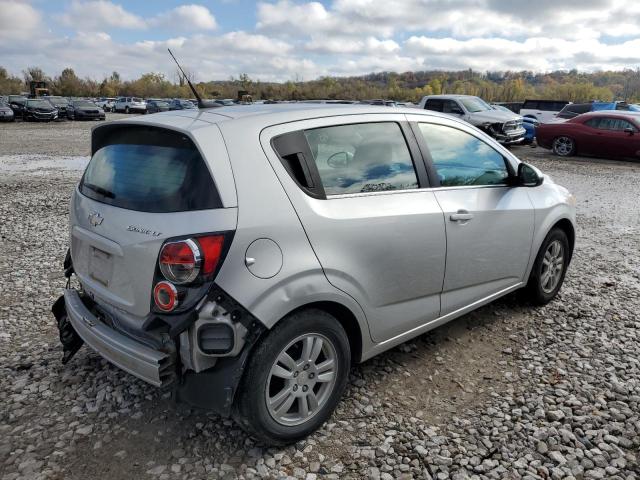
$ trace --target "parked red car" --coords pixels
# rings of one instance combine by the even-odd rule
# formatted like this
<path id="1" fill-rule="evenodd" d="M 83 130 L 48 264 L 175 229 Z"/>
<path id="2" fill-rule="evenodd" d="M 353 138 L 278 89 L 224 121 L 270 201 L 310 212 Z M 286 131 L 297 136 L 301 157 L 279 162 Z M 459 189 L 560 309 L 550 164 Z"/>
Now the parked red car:
<path id="1" fill-rule="evenodd" d="M 576 154 L 580 154 L 607 157 L 619 157 L 640 159 L 640 113 L 621 111 L 598 111 L 583 114 L 563 122 L 541 124 L 536 130 L 536 137 L 538 145 L 544 148 L 552 149 L 555 154 L 565 157 Z"/>

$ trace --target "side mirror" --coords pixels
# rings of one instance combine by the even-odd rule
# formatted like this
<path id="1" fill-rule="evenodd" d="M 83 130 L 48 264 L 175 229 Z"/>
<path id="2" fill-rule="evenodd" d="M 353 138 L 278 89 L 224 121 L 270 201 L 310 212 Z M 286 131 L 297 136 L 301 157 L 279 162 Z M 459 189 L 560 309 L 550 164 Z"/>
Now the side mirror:
<path id="1" fill-rule="evenodd" d="M 635 131 L 633 128 L 629 127 L 628 127 L 624 129 L 624 132 L 628 134 L 629 135 L 634 135 Z"/>
<path id="2" fill-rule="evenodd" d="M 526 163 L 521 163 L 518 165 L 517 178 L 517 185 L 527 187 L 537 187 L 543 183 L 544 178 L 540 172 L 534 167 Z"/>

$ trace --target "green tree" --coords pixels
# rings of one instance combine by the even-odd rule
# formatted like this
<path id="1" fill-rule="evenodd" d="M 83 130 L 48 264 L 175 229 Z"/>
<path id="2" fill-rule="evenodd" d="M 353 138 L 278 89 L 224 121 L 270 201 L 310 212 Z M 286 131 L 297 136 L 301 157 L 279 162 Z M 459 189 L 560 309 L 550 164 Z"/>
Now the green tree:
<path id="1" fill-rule="evenodd" d="M 65 68 L 61 73 L 54 81 L 54 86 L 53 91 L 59 95 L 66 96 L 75 96 L 83 93 L 84 88 L 83 82 L 77 76 L 72 68 Z"/>
<path id="2" fill-rule="evenodd" d="M 0 66 L 0 94 L 17 94 L 21 93 L 23 86 L 22 80 L 20 78 L 10 75 L 4 67 Z"/>

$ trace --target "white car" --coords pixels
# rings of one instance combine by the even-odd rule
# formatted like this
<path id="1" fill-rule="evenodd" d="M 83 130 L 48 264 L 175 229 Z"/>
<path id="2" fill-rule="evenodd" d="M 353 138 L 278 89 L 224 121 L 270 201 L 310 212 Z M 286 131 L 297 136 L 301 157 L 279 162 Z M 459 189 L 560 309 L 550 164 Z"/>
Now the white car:
<path id="1" fill-rule="evenodd" d="M 523 117 L 533 118 L 542 123 L 547 123 L 556 119 L 556 115 L 568 104 L 572 102 L 556 100 L 526 100 L 520 110 L 519 114 Z"/>
<path id="2" fill-rule="evenodd" d="M 106 112 L 110 112 L 114 111 L 115 106 L 116 98 L 112 98 L 102 97 L 94 102 L 95 104 L 101 108 Z"/>
<path id="3" fill-rule="evenodd" d="M 142 113 L 146 113 L 147 109 L 146 101 L 141 98 L 135 97 L 121 97 L 116 100 L 114 107 L 114 112 L 121 112 L 128 113 L 133 112 Z"/>

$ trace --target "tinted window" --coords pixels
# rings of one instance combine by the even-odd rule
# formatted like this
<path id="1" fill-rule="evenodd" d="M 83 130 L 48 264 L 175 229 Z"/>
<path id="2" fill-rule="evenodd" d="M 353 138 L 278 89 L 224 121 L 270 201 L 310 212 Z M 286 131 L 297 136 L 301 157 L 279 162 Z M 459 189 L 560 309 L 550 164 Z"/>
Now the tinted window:
<path id="1" fill-rule="evenodd" d="M 601 117 L 599 118 L 594 118 L 587 121 L 586 124 L 594 128 L 605 130 L 623 131 L 628 128 L 630 128 L 637 132 L 636 127 L 632 124 L 626 120 L 622 119 L 607 117 Z"/>
<path id="2" fill-rule="evenodd" d="M 536 101 L 526 100 L 528 101 L 525 101 L 522 107 L 522 109 L 538 109 L 538 102 Z"/>
<path id="3" fill-rule="evenodd" d="M 505 184 L 509 175 L 504 158 L 500 154 L 487 144 L 473 136 L 455 128 L 440 125 L 421 123 L 419 127 L 427 144 L 435 168 L 442 186 L 489 185 Z"/>
<path id="4" fill-rule="evenodd" d="M 399 125 L 395 123 L 369 123 L 367 124 L 345 125 L 321 128 L 305 131 L 305 135 L 315 161 L 326 195 L 419 188 L 417 178 L 410 153 Z"/>
<path id="5" fill-rule="evenodd" d="M 443 112 L 443 107 L 444 101 L 440 99 L 428 99 L 425 104 L 425 109 L 431 110 L 434 111 Z"/>
<path id="6" fill-rule="evenodd" d="M 458 104 L 458 103 L 452 100 L 446 100 L 444 101 L 443 102 L 443 110 L 441 110 L 445 113 L 462 114 L 464 113 L 462 109 Z"/>
<path id="7" fill-rule="evenodd" d="M 81 107 L 79 108 L 88 107 L 96 107 L 96 106 L 93 102 L 87 101 L 74 101 L 73 103 L 74 107 Z"/>
<path id="8" fill-rule="evenodd" d="M 210 174 L 198 150 L 188 137 L 172 131 L 148 127 L 115 128 L 97 129 L 94 134 L 93 145 L 94 153 L 80 183 L 80 191 L 85 195 L 98 201 L 126 209 L 149 212 L 173 212 L 219 208 L 221 204 Z"/>

